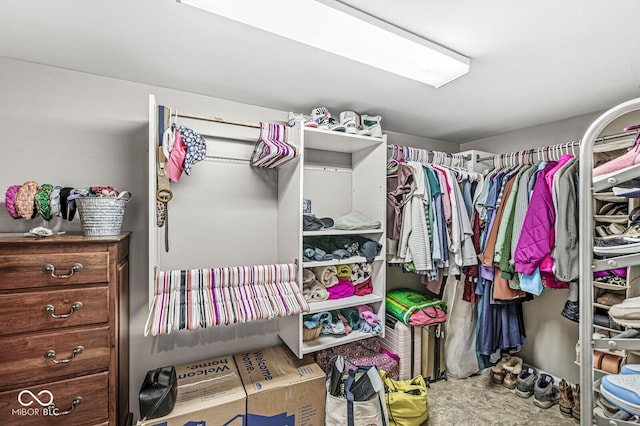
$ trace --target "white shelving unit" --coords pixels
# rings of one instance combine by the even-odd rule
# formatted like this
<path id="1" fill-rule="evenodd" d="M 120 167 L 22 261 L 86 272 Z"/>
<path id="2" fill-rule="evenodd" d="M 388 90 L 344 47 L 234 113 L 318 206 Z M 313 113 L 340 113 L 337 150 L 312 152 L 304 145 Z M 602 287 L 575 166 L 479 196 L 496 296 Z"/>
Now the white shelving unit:
<path id="1" fill-rule="evenodd" d="M 636 274 L 634 266 L 640 264 L 640 253 L 610 257 L 600 260 L 593 260 L 594 191 L 600 193 L 622 182 L 640 176 L 640 167 L 636 166 L 619 172 L 592 178 L 593 160 L 593 149 L 596 139 L 609 123 L 630 112 L 640 109 L 640 97 L 619 105 L 607 111 L 592 123 L 582 139 L 580 151 L 580 205 L 584 207 L 579 226 L 580 246 L 580 329 L 579 339 L 582 343 L 579 356 L 580 366 L 581 398 L 581 425 L 588 426 L 593 424 L 602 425 L 632 425 L 630 422 L 610 419 L 594 414 L 593 392 L 594 386 L 593 349 L 610 350 L 623 350 L 635 357 L 640 347 L 640 339 L 616 339 L 614 332 L 610 338 L 600 339 L 592 339 L 593 328 L 597 330 L 602 328 L 593 325 L 593 316 L 594 288 L 592 280 L 593 272 L 627 267 L 629 272 L 627 279 L 629 284 L 634 278 L 629 274 Z M 602 201 L 605 196 L 596 194 L 594 199 Z M 633 285 L 625 291 L 630 295 Z"/>
<path id="2" fill-rule="evenodd" d="M 299 168 L 301 196 L 292 208 L 298 218 L 302 218 L 303 199 L 311 200 L 312 212 L 318 217 L 330 217 L 335 219 L 352 211 L 359 211 L 368 217 L 381 223 L 380 229 L 348 231 L 342 230 L 303 231 L 301 223 L 298 232 L 289 238 L 298 244 L 299 259 L 302 259 L 302 251 L 305 238 L 321 236 L 340 236 L 359 235 L 383 244 L 380 253 L 374 260 L 371 273 L 373 293 L 363 296 L 353 296 L 341 299 L 310 303 L 312 313 L 334 310 L 366 304 L 370 305 L 383 322 L 382 329 L 384 334 L 384 301 L 386 292 L 385 259 L 386 179 L 386 135 L 381 138 L 321 130 L 301 126 L 299 122 L 291 131 L 290 138 L 302 151 L 300 160 L 296 167 Z M 372 337 L 369 333 L 354 331 L 344 336 L 321 336 L 311 341 L 303 341 L 302 316 L 279 319 L 280 337 L 298 356 L 335 346 Z M 302 283 L 302 272 L 304 268 L 366 262 L 365 257 L 352 257 L 345 259 L 324 261 L 302 262 L 299 271 L 299 282 Z"/>

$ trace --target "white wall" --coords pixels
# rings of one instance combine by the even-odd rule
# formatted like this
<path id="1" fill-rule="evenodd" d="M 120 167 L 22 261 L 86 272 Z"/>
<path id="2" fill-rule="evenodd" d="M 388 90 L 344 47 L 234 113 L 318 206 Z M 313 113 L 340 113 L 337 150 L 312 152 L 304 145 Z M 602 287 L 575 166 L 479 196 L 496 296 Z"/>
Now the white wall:
<path id="1" fill-rule="evenodd" d="M 54 68 L 0 57 L 0 115 L 3 119 L 0 160 L 0 189 L 30 180 L 67 186 L 109 185 L 132 192 L 133 198 L 127 208 L 123 230 L 132 231 L 130 251 L 130 337 L 130 392 L 131 410 L 138 414 L 137 394 L 146 371 L 162 365 L 173 364 L 277 344 L 275 321 L 271 333 L 264 333 L 264 327 L 247 325 L 194 332 L 183 332 L 155 338 L 142 336 L 148 307 L 147 268 L 147 164 L 148 94 L 154 94 L 158 102 L 186 112 L 253 122 L 286 120 L 287 112 L 241 104 L 152 86 Z M 457 152 L 459 146 L 392 132 L 387 139 L 390 143 Z M 12 220 L 2 205 L 0 209 L 0 232 L 22 232 L 43 223 L 36 221 Z M 57 230 L 80 231 L 78 218 L 72 222 L 52 221 L 52 227 Z M 419 283 L 411 274 L 401 274 L 398 280 Z"/>
<path id="2" fill-rule="evenodd" d="M 579 383 L 579 367 L 573 362 L 576 360 L 575 345 L 578 339 L 579 327 L 577 323 L 569 321 L 560 315 L 568 295 L 568 290 L 547 290 L 534 300 L 523 304 L 525 328 L 527 336 L 527 342 L 523 347 L 521 354 L 525 361 L 557 377 L 564 378 L 573 383 Z M 585 132 L 591 124 L 601 113 L 593 113 L 542 125 L 523 129 L 489 138 L 461 144 L 461 151 L 475 149 L 498 153 L 503 153 L 569 142 L 581 139 Z M 628 125 L 640 122 L 640 113 L 636 112 L 616 120 L 603 131 L 603 135 L 619 133 Z"/>

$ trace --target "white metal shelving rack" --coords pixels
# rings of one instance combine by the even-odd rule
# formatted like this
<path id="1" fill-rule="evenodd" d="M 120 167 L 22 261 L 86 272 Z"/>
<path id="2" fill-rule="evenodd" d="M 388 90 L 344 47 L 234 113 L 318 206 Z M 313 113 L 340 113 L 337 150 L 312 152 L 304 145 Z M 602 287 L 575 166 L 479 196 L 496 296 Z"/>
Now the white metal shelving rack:
<path id="1" fill-rule="evenodd" d="M 593 147 L 598 136 L 611 122 L 628 113 L 640 109 L 640 97 L 621 104 L 607 111 L 594 121 L 585 134 L 580 145 L 580 170 L 579 189 L 580 205 L 584 207 L 579 226 L 580 244 L 580 323 L 579 338 L 581 343 L 580 362 L 580 372 L 581 394 L 580 398 L 581 414 L 581 425 L 586 426 L 594 424 L 601 426 L 631 425 L 633 423 L 605 418 L 594 414 L 593 388 L 594 384 L 593 348 L 640 350 L 640 339 L 622 339 L 610 338 L 593 340 L 592 336 L 593 322 L 593 287 L 592 282 L 593 272 L 635 265 L 640 265 L 640 253 L 632 254 L 593 261 L 593 191 L 601 191 L 633 178 L 640 176 L 640 166 L 635 166 L 620 172 L 598 177 L 594 180 L 592 176 L 593 162 Z"/>

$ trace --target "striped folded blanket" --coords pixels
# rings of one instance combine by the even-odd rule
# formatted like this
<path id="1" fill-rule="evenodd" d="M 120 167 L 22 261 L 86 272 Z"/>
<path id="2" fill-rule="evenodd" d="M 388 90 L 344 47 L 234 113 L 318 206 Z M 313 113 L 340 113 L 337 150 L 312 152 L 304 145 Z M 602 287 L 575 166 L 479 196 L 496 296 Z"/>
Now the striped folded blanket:
<path id="1" fill-rule="evenodd" d="M 401 288 L 388 291 L 386 297 L 386 311 L 402 322 L 408 325 L 426 325 L 446 321 L 447 305 L 440 300 L 417 292 L 407 288 Z"/>

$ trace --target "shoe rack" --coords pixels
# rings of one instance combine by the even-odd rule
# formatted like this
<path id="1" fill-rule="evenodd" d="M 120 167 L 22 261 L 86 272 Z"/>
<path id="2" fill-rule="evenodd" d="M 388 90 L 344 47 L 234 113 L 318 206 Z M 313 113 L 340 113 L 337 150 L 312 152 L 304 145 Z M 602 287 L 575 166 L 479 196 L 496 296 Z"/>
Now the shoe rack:
<path id="1" fill-rule="evenodd" d="M 594 149 L 596 139 L 613 121 L 629 113 L 640 109 L 640 97 L 621 104 L 607 111 L 592 123 L 582 139 L 580 154 L 580 176 L 579 187 L 580 205 L 584 207 L 579 225 L 580 273 L 579 295 L 580 311 L 580 331 L 579 338 L 582 343 L 578 355 L 580 367 L 580 380 L 582 389 L 595 389 L 594 385 L 599 388 L 595 375 L 601 376 L 602 369 L 595 369 L 594 361 L 600 363 L 601 354 L 616 354 L 622 357 L 620 363 L 640 362 L 640 339 L 624 338 L 616 338 L 625 329 L 617 330 L 612 328 L 612 324 L 602 325 L 594 325 L 594 319 L 603 314 L 608 318 L 609 305 L 602 303 L 603 299 L 598 299 L 607 292 L 625 298 L 640 296 L 640 253 L 602 255 L 594 253 L 593 242 L 597 232 L 617 221 L 626 226 L 628 222 L 614 213 L 629 212 L 638 205 L 638 200 L 615 197 L 610 188 L 640 176 L 640 165 L 593 178 L 592 171 L 595 164 L 609 154 L 612 158 L 620 153 L 613 152 L 601 153 L 599 149 Z M 594 413 L 594 392 L 583 391 L 580 396 L 581 414 L 581 425 L 611 425 L 611 419 L 601 415 L 601 411 Z M 624 268 L 627 273 L 627 280 L 620 289 L 601 283 L 594 283 L 593 276 L 594 272 L 609 271 L 616 268 Z M 630 422 L 616 420 L 613 424 L 630 426 Z M 601 333 L 604 338 L 593 339 L 593 332 Z"/>
<path id="2" fill-rule="evenodd" d="M 609 276 L 593 277 L 593 300 L 594 317 L 593 332 L 605 338 L 614 338 L 626 330 L 610 319 L 608 312 L 612 306 L 628 298 L 640 296 L 640 265 L 631 265 L 626 267 L 613 268 L 600 272 Z M 640 199 L 616 196 L 610 187 L 593 193 L 593 211 L 594 237 L 599 237 L 620 234 L 630 226 L 629 213 L 640 205 Z M 640 352 L 607 348 L 594 351 L 594 371 L 601 374 L 616 373 L 624 363 L 640 363 Z M 611 145 L 613 149 L 607 149 L 607 143 L 594 150 L 594 167 L 626 153 L 626 149 L 633 145 L 635 137 L 631 137 Z M 593 258 L 608 259 L 612 257 L 595 254 Z"/>

